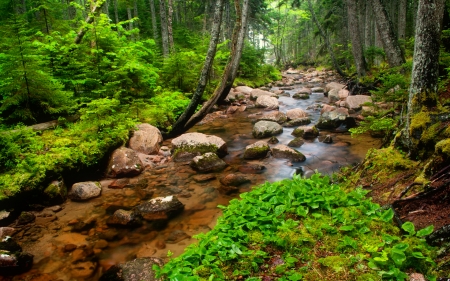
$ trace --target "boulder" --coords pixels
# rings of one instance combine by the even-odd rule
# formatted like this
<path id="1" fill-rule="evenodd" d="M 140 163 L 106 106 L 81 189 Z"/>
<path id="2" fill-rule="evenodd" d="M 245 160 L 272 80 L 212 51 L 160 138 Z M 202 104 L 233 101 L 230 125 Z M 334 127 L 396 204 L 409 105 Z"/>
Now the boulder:
<path id="1" fill-rule="evenodd" d="M 75 183 L 72 187 L 68 195 L 68 196 L 71 200 L 78 201 L 83 201 L 100 196 L 102 190 L 101 188 L 101 184 L 98 182 L 89 181 L 87 182 L 83 182 Z"/>
<path id="2" fill-rule="evenodd" d="M 35 221 L 36 220 L 36 216 L 33 213 L 24 211 L 23 210 L 17 220 L 17 225 L 25 225 Z"/>
<path id="3" fill-rule="evenodd" d="M 309 81 L 312 83 L 324 83 L 324 80 L 320 78 L 313 78 L 313 79 Z"/>
<path id="4" fill-rule="evenodd" d="M 285 145 L 280 144 L 272 148 L 272 153 L 275 158 L 281 158 L 290 160 L 292 162 L 302 162 L 306 160 L 306 157 L 300 152 Z"/>
<path id="5" fill-rule="evenodd" d="M 312 92 L 317 93 L 324 93 L 325 89 L 324 91 L 324 88 L 320 87 L 315 87 L 311 89 Z"/>
<path id="6" fill-rule="evenodd" d="M 210 152 L 204 154 L 203 155 L 194 157 L 190 163 L 190 166 L 195 170 L 199 172 L 205 173 L 212 172 L 217 172 L 222 170 L 228 165 L 214 153 Z"/>
<path id="7" fill-rule="evenodd" d="M 256 100 L 255 106 L 257 107 L 264 108 L 267 110 L 275 110 L 279 108 L 279 103 L 277 99 L 277 98 L 269 96 L 261 95 Z"/>
<path id="8" fill-rule="evenodd" d="M 156 273 L 153 269 L 153 265 L 156 265 L 160 267 L 164 267 L 164 263 L 162 259 L 154 257 L 145 257 L 141 258 L 138 258 L 128 262 L 122 264 L 118 264 L 111 267 L 100 277 L 99 281 L 162 281 L 162 279 L 156 277 Z"/>
<path id="9" fill-rule="evenodd" d="M 278 111 L 274 111 L 259 118 L 258 117 L 258 121 L 263 121 L 261 120 L 276 122 L 279 124 L 281 124 L 287 121 L 287 115 L 282 112 Z"/>
<path id="10" fill-rule="evenodd" d="M 252 133 L 255 138 L 264 138 L 269 137 L 280 134 L 283 130 L 282 126 L 275 122 L 269 121 L 259 121 L 254 125 Z"/>
<path id="11" fill-rule="evenodd" d="M 362 95 L 356 95 L 352 96 L 348 96 L 346 100 L 346 107 L 353 110 L 360 110 L 362 105 L 365 103 L 372 103 L 372 99 L 370 96 Z"/>
<path id="12" fill-rule="evenodd" d="M 297 126 L 306 125 L 311 123 L 311 121 L 309 117 L 302 117 L 304 118 L 299 118 L 290 120 L 282 125 L 284 127 L 293 127 Z"/>
<path id="13" fill-rule="evenodd" d="M 332 135 L 326 135 L 325 140 L 324 138 L 323 143 L 328 143 L 328 144 L 333 142 L 333 140 L 331 136 Z"/>
<path id="14" fill-rule="evenodd" d="M 181 213 L 184 209 L 184 204 L 180 202 L 176 196 L 170 195 L 172 196 L 154 198 L 146 202 L 140 204 L 134 208 L 135 213 L 139 214 L 143 218 L 148 221 L 161 220 L 166 220 L 171 218 Z"/>
<path id="15" fill-rule="evenodd" d="M 138 130 L 134 132 L 132 136 L 129 141 L 129 147 L 134 150 L 141 153 L 146 154 L 157 154 L 160 148 L 160 144 L 161 144 L 163 140 L 162 135 L 159 129 L 149 124 L 144 123 L 137 126 Z"/>
<path id="16" fill-rule="evenodd" d="M 301 147 L 304 143 L 304 139 L 300 137 L 297 137 L 295 138 L 288 143 L 288 146 L 291 147 Z"/>
<path id="17" fill-rule="evenodd" d="M 329 104 L 324 104 L 322 107 L 322 108 L 320 113 L 323 114 L 323 113 L 332 111 L 336 109 L 336 107 L 335 106 L 327 105 Z"/>
<path id="18" fill-rule="evenodd" d="M 339 94 L 339 90 L 335 89 L 333 89 L 329 91 L 328 94 L 329 103 L 334 103 L 340 101 Z"/>
<path id="19" fill-rule="evenodd" d="M 211 135 L 207 135 L 200 133 L 187 133 L 180 136 L 172 140 L 172 148 L 174 152 L 173 155 L 175 161 L 188 161 L 192 160 L 196 156 L 198 156 L 210 152 L 216 153 L 220 157 L 224 157 L 227 153 L 227 145 L 224 140 L 219 137 Z"/>
<path id="20" fill-rule="evenodd" d="M 341 100 L 345 100 L 349 95 L 349 91 L 346 89 L 341 89 L 340 91 L 339 89 L 338 95 L 340 99 Z"/>
<path id="21" fill-rule="evenodd" d="M 266 91 L 258 89 L 253 89 L 250 93 L 250 99 L 252 100 L 256 100 L 259 98 L 257 97 L 265 96 L 272 97 L 276 97 L 276 95 L 275 94 L 268 91 Z"/>
<path id="22" fill-rule="evenodd" d="M 244 153 L 244 159 L 258 159 L 265 158 L 270 150 L 270 148 L 268 144 L 264 141 L 258 141 L 255 143 L 247 146 Z"/>
<path id="23" fill-rule="evenodd" d="M 52 205 L 56 204 L 60 204 L 64 202 L 67 196 L 67 188 L 65 185 L 63 180 L 53 180 L 44 190 L 45 201 Z"/>
<path id="24" fill-rule="evenodd" d="M 296 137 L 301 137 L 304 139 L 312 139 L 316 138 L 319 134 L 319 132 L 315 126 L 302 126 L 297 128 L 291 133 L 291 134 Z"/>
<path id="25" fill-rule="evenodd" d="M 279 140 L 274 136 L 273 136 L 266 142 L 269 144 L 274 144 L 279 143 Z"/>
<path id="26" fill-rule="evenodd" d="M 112 178 L 123 177 L 129 177 L 137 175 L 141 173 L 143 169 L 143 165 L 136 151 L 126 147 L 122 147 L 117 149 L 113 152 L 108 164 L 107 176 Z"/>
<path id="27" fill-rule="evenodd" d="M 239 86 L 235 88 L 235 91 L 245 94 L 250 94 L 254 89 L 250 87 L 246 86 Z"/>
<path id="28" fill-rule="evenodd" d="M 117 209 L 112 216 L 108 218 L 106 222 L 108 225 L 117 226 L 126 226 L 130 227 L 143 225 L 142 224 L 142 222 L 138 214 L 133 210 L 129 210 L 129 211 L 121 209 Z"/>
<path id="29" fill-rule="evenodd" d="M 297 99 L 309 99 L 310 97 L 310 95 L 309 94 L 299 93 L 295 93 L 292 97 L 292 98 Z"/>
<path id="30" fill-rule="evenodd" d="M 33 255 L 27 253 L 17 252 L 12 252 L 5 250 L 0 250 L 0 276 L 16 275 L 27 271 L 31 269 L 33 262 Z"/>
<path id="31" fill-rule="evenodd" d="M 338 91 L 346 87 L 345 85 L 335 82 L 331 82 L 327 84 L 326 83 L 325 89 L 325 93 L 329 93 L 332 89 L 337 89 Z"/>
<path id="32" fill-rule="evenodd" d="M 237 174 L 229 174 L 221 179 L 220 180 L 221 184 L 225 185 L 226 186 L 234 186 L 236 187 L 246 183 L 252 182 L 249 179 L 243 175 Z"/>
<path id="33" fill-rule="evenodd" d="M 308 114 L 303 110 L 299 108 L 294 108 L 296 109 L 291 109 L 286 112 L 286 115 L 289 120 L 292 120 L 300 118 L 308 117 Z"/>
<path id="34" fill-rule="evenodd" d="M 348 111 L 345 110 L 341 108 L 340 108 L 333 111 L 325 112 L 321 115 L 316 126 L 321 129 L 334 129 L 338 127 L 342 124 L 346 122 L 346 120 L 349 116 Z"/>

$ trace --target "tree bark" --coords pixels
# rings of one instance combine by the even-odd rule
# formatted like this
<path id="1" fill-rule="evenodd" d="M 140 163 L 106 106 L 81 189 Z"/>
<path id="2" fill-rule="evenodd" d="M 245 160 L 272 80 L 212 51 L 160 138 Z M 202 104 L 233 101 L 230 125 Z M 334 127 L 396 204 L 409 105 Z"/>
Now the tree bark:
<path id="1" fill-rule="evenodd" d="M 352 52 L 354 59 L 355 64 L 357 71 L 358 77 L 362 77 L 365 76 L 367 67 L 363 51 L 363 46 L 361 40 L 359 24 L 357 6 L 356 0 L 347 0 L 348 20 L 348 27 L 351 39 L 352 45 Z"/>
<path id="2" fill-rule="evenodd" d="M 406 38 L 406 20 L 407 4 L 407 0 L 401 0 L 399 1 L 398 12 L 398 30 L 397 35 L 398 33 L 398 39 L 402 41 L 402 43 L 403 45 Z"/>
<path id="3" fill-rule="evenodd" d="M 197 87 L 195 92 L 189 104 L 185 110 L 175 123 L 171 131 L 166 137 L 173 137 L 186 131 L 185 126 L 189 119 L 191 118 L 200 102 L 203 94 L 206 87 L 208 74 L 210 71 L 215 55 L 220 33 L 220 28 L 222 19 L 223 7 L 224 0 L 217 0 L 216 3 L 211 37 L 206 57 L 201 73 Z"/>
<path id="4" fill-rule="evenodd" d="M 97 3 L 95 3 L 90 13 L 87 17 L 85 21 L 86 24 L 91 24 L 94 20 L 95 18 L 100 12 L 104 3 L 102 0 L 98 6 Z M 76 38 L 74 39 L 74 43 L 77 44 L 81 43 L 82 40 L 87 31 L 88 30 L 86 26 L 82 26 L 78 32 Z"/>
<path id="5" fill-rule="evenodd" d="M 410 155 L 414 156 L 418 153 L 419 147 L 423 144 L 421 140 L 422 132 L 432 124 L 419 126 L 413 122 L 413 118 L 422 118 L 416 114 L 424 113 L 425 117 L 430 112 L 435 110 L 439 102 L 437 93 L 440 46 L 441 28 L 445 4 L 445 0 L 420 0 L 418 8 L 416 27 L 414 52 L 413 67 L 409 92 L 408 108 L 406 129 L 409 145 Z M 423 122 L 424 120 L 418 120 Z"/>
<path id="6" fill-rule="evenodd" d="M 173 31 L 172 27 L 173 17 L 173 5 L 172 0 L 168 0 L 168 37 L 170 53 L 172 53 L 173 54 L 175 49 L 174 48 Z"/>
<path id="7" fill-rule="evenodd" d="M 316 25 L 319 30 L 319 32 L 325 43 L 327 49 L 332 61 L 333 66 L 335 69 L 341 76 L 346 77 L 346 75 L 339 66 L 338 62 L 337 61 L 331 44 L 327 35 L 325 31 L 319 22 L 313 9 L 313 7 L 311 1 L 312 0 L 308 0 L 308 5 L 313 21 Z"/>
<path id="8" fill-rule="evenodd" d="M 119 23 L 118 8 L 118 0 L 113 0 L 114 9 L 115 23 L 117 24 Z"/>
<path id="9" fill-rule="evenodd" d="M 399 66 L 406 62 L 403 53 L 397 40 L 394 31 L 392 24 L 388 16 L 388 14 L 385 8 L 382 4 L 381 0 L 371 0 L 372 6 L 376 20 L 376 22 L 386 56 L 388 62 L 391 67 Z"/>
<path id="10" fill-rule="evenodd" d="M 166 57 L 169 55 L 169 51 L 168 34 L 168 29 L 166 13 L 165 0 L 160 0 L 160 10 L 161 26 L 162 46 L 163 52 L 163 56 Z"/>
<path id="11" fill-rule="evenodd" d="M 373 29 L 373 25 L 372 14 L 371 5 L 368 3 L 366 3 L 365 18 L 365 24 L 364 41 L 365 49 L 366 49 L 372 46 Z"/>
<path id="12" fill-rule="evenodd" d="M 152 24 L 153 36 L 155 41 L 157 40 L 159 36 L 158 35 L 158 31 L 156 17 L 155 7 L 154 0 L 149 0 L 150 7 L 152 20 Z"/>

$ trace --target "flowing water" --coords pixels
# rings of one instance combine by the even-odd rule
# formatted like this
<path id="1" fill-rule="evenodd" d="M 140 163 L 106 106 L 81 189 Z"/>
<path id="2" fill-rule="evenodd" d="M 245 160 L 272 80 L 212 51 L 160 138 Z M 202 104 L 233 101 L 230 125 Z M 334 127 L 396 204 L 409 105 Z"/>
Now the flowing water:
<path id="1" fill-rule="evenodd" d="M 21 243 L 25 251 L 34 255 L 34 264 L 32 270 L 22 275 L 0 280 L 97 280 L 105 270 L 112 265 L 136 258 L 149 256 L 166 257 L 169 250 L 176 256 L 181 254 L 185 247 L 196 241 L 192 236 L 209 230 L 213 227 L 220 212 L 216 205 L 225 205 L 232 199 L 238 197 L 241 192 L 249 191 L 251 187 L 267 181 L 272 182 L 287 178 L 301 171 L 305 176 L 309 176 L 316 170 L 326 175 L 338 171 L 340 167 L 360 162 L 369 148 L 378 146 L 380 141 L 369 137 L 351 138 L 349 133 L 320 132 L 320 136 L 314 140 L 305 142 L 298 150 L 305 154 L 307 161 L 300 163 L 290 163 L 289 161 L 270 157 L 260 160 L 244 160 L 242 156 L 246 146 L 256 141 L 252 136 L 253 123 L 262 111 L 261 109 L 247 109 L 195 126 L 191 131 L 219 136 L 227 142 L 229 154 L 223 159 L 230 165 L 221 173 L 212 173 L 210 178 L 201 177 L 185 163 L 168 162 L 146 171 L 130 181 L 144 183 L 144 187 L 138 188 L 111 189 L 107 187 L 111 180 L 102 181 L 103 190 L 101 196 L 86 202 L 74 202 L 68 201 L 62 205 L 63 209 L 55 214 L 48 209 L 39 214 L 36 221 L 32 227 L 23 227 L 14 237 Z M 115 228 L 106 226 L 106 219 L 118 208 L 130 209 L 149 197 L 150 191 L 154 192 L 153 197 L 177 194 L 181 202 L 185 203 L 185 211 L 163 227 L 148 223 L 136 228 Z M 220 178 L 230 173 L 237 173 L 239 168 L 247 164 L 259 164 L 267 167 L 262 174 L 245 174 L 252 182 L 241 186 L 238 193 L 227 195 L 220 192 Z M 309 100 L 298 100 L 284 96 L 279 97 L 281 112 L 294 108 L 302 108 L 308 113 L 314 125 L 320 116 L 320 109 L 314 111 L 314 105 L 329 102 L 323 93 L 313 93 Z M 277 137 L 281 144 L 286 144 L 294 138 L 291 134 L 294 128 L 284 128 L 284 132 Z M 329 133 L 333 138 L 333 143 L 328 144 L 320 142 Z M 299 86 L 288 92 L 292 95 Z M 166 145 L 170 146 L 170 141 L 165 141 Z"/>

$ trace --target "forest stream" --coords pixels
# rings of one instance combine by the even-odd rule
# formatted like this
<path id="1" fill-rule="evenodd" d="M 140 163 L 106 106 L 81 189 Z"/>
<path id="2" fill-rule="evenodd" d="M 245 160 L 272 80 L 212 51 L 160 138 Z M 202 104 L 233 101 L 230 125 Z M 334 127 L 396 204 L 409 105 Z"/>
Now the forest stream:
<path id="1" fill-rule="evenodd" d="M 298 150 L 306 156 L 306 162 L 292 163 L 284 159 L 276 159 L 270 156 L 260 160 L 243 160 L 243 153 L 246 146 L 256 141 L 252 135 L 253 124 L 257 118 L 269 112 L 259 108 L 248 108 L 244 111 L 237 110 L 234 114 L 214 113 L 215 117 L 196 125 L 190 132 L 199 132 L 220 137 L 228 144 L 228 154 L 223 159 L 229 166 L 220 173 L 199 174 L 186 163 L 169 161 L 146 170 L 137 177 L 130 179 L 130 183 L 136 183 L 134 188 L 112 189 L 107 186 L 113 181 L 109 179 L 102 179 L 102 195 L 86 202 L 76 202 L 68 200 L 60 207 L 50 207 L 37 214 L 36 222 L 19 227 L 14 237 L 22 246 L 25 251 L 35 256 L 32 269 L 24 274 L 12 277 L 0 277 L 0 280 L 65 280 L 97 280 L 112 265 L 128 261 L 134 258 L 151 256 L 166 258 L 169 251 L 175 256 L 180 255 L 186 247 L 196 241 L 193 236 L 199 233 L 206 232 L 212 228 L 221 212 L 217 205 L 226 205 L 231 199 L 239 197 L 239 193 L 249 191 L 252 187 L 267 181 L 272 182 L 292 177 L 296 173 L 300 173 L 307 177 L 316 171 L 330 175 L 344 166 L 351 165 L 361 162 L 369 148 L 380 146 L 380 140 L 365 135 L 353 139 L 345 129 L 339 132 L 321 131 L 319 137 L 305 142 Z M 152 197 L 174 195 L 186 206 L 182 214 L 169 221 L 167 225 L 159 226 L 146 222 L 141 226 L 133 228 L 117 228 L 106 225 L 106 220 L 118 208 L 129 209 Z M 313 92 L 308 100 L 294 99 L 286 95 L 279 97 L 280 111 L 285 112 L 290 109 L 300 108 L 308 113 L 312 124 L 316 124 L 320 116 L 320 108 L 316 106 L 329 101 L 322 92 Z M 227 194 L 221 191 L 221 184 L 219 180 L 227 174 L 236 172 L 244 173 L 251 182 L 240 186 L 238 193 Z M 276 136 L 280 144 L 286 144 L 294 138 L 291 134 L 294 128 L 283 128 L 283 133 Z M 257 164 L 266 167 L 261 173 L 247 173 L 248 164 Z M 304 84 L 295 84 L 293 89 L 285 91 L 292 96 Z M 333 143 L 322 142 L 326 135 L 331 135 Z M 313 87 L 324 87 L 324 83 L 313 83 Z M 170 148 L 170 139 L 162 143 Z"/>

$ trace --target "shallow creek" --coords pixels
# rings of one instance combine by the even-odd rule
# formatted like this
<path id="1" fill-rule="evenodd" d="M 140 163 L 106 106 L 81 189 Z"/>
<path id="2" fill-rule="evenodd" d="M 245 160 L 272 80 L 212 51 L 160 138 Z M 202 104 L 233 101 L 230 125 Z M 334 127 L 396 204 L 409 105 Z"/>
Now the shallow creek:
<path id="1" fill-rule="evenodd" d="M 252 122 L 262 115 L 251 118 L 247 115 L 258 113 L 268 113 L 258 109 L 247 109 L 246 111 L 222 116 L 204 124 L 200 124 L 190 130 L 221 137 L 227 142 L 229 154 L 223 159 L 229 164 L 228 168 L 219 173 L 213 173 L 209 180 L 202 178 L 185 163 L 168 162 L 146 171 L 130 181 L 144 183 L 142 188 L 107 189 L 110 180 L 102 180 L 103 191 L 101 196 L 86 202 L 74 202 L 68 201 L 62 205 L 63 209 L 56 213 L 48 209 L 39 214 L 35 223 L 19 230 L 15 237 L 22 245 L 25 251 L 34 255 L 34 264 L 31 271 L 11 279 L 7 279 L 0 276 L 0 280 L 64 280 L 97 280 L 105 270 L 112 265 L 136 258 L 149 256 L 166 257 L 169 250 L 176 256 L 180 255 L 186 246 L 197 241 L 191 236 L 209 230 L 213 227 L 220 212 L 216 205 L 227 205 L 228 201 L 239 196 L 239 194 L 225 195 L 219 191 L 220 184 L 219 179 L 230 173 L 236 173 L 243 164 L 259 164 L 267 167 L 262 174 L 245 174 L 252 182 L 241 186 L 239 192 L 249 191 L 251 187 L 267 181 L 271 182 L 290 177 L 301 169 L 306 177 L 317 170 L 323 174 L 331 174 L 343 166 L 360 162 L 369 148 L 378 146 L 380 141 L 369 137 L 350 138 L 349 133 L 320 132 L 320 136 L 313 141 L 306 141 L 299 149 L 308 159 L 302 163 L 291 163 L 285 160 L 269 157 L 262 160 L 252 161 L 244 160 L 242 156 L 246 146 L 256 141 L 252 136 Z M 185 205 L 185 211 L 165 225 L 157 227 L 148 223 L 136 228 L 115 228 L 106 226 L 106 220 L 117 208 L 131 208 L 149 197 L 154 192 L 152 197 L 176 194 Z M 327 103 L 328 99 L 321 93 L 313 93 L 309 100 L 298 100 L 284 96 L 279 97 L 280 111 L 285 112 L 289 109 L 300 108 L 307 111 L 314 125 L 320 116 L 320 109 L 306 109 L 315 104 Z M 286 144 L 294 138 L 291 134 L 294 128 L 284 128 L 284 132 L 277 137 L 281 144 Z M 333 136 L 333 143 L 329 144 L 321 142 L 326 134 Z M 292 95 L 302 85 L 296 85 L 295 89 L 286 92 Z M 170 147 L 170 139 L 163 144 Z"/>

